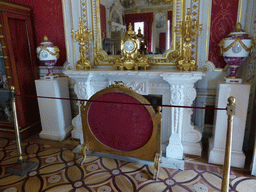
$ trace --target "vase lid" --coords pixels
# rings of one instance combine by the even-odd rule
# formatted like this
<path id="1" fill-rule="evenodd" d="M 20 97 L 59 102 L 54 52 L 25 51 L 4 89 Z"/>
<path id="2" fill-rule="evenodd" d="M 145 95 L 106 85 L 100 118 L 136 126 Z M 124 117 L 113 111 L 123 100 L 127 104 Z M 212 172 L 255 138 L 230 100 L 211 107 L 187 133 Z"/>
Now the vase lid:
<path id="1" fill-rule="evenodd" d="M 235 30 L 230 33 L 225 39 L 234 39 L 239 37 L 241 39 L 251 39 L 251 37 L 249 37 L 248 33 L 244 32 L 246 31 L 242 29 L 242 27 L 241 23 L 237 23 L 235 27 Z"/>
<path id="2" fill-rule="evenodd" d="M 47 36 L 45 34 L 43 42 L 40 43 L 40 46 L 49 47 L 54 47 L 53 43 L 49 41 Z"/>

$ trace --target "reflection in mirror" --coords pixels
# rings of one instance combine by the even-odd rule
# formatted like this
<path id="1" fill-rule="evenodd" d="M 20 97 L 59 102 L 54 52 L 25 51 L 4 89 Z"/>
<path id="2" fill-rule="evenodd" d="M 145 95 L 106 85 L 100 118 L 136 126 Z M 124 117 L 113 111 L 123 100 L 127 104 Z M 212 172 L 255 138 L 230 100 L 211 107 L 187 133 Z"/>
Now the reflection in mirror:
<path id="1" fill-rule="evenodd" d="M 151 55 L 164 54 L 167 50 L 171 48 L 172 44 L 172 22 L 173 6 L 172 1 L 168 0 L 163 0 L 156 4 L 155 1 L 149 0 L 100 0 L 100 14 L 101 26 L 102 48 L 106 51 L 108 55 L 121 55 L 121 39 L 127 29 L 129 23 L 131 23 L 134 31 L 138 34 L 140 28 L 140 37 L 142 41 L 141 53 Z"/>

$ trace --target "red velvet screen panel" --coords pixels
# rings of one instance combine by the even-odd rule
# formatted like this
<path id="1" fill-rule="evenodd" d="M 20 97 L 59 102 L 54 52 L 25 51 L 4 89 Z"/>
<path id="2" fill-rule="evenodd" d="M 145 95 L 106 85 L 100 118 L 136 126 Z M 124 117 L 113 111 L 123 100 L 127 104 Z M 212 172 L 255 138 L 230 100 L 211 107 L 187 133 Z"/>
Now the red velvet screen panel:
<path id="1" fill-rule="evenodd" d="M 213 62 L 216 68 L 223 68 L 227 65 L 226 64 L 222 55 L 220 55 L 220 48 L 218 44 L 219 44 L 221 40 L 227 36 L 228 34 L 234 30 L 236 23 L 238 10 L 239 0 L 221 0 L 223 1 L 217 0 L 212 0 L 212 4 L 211 23 L 210 34 L 209 49 L 209 53 L 208 60 L 212 62 Z"/>
<path id="2" fill-rule="evenodd" d="M 137 149 L 145 145 L 151 137 L 153 130 L 153 123 L 149 112 L 143 105 L 125 104 L 97 102 L 93 102 L 90 106 L 88 113 L 88 122 L 91 130 L 94 135 L 100 142 L 109 147 L 116 150 L 125 151 L 129 151 Z M 122 102 L 129 103 L 141 103 L 133 97 L 122 93 L 107 93 L 97 97 L 96 101 Z"/>

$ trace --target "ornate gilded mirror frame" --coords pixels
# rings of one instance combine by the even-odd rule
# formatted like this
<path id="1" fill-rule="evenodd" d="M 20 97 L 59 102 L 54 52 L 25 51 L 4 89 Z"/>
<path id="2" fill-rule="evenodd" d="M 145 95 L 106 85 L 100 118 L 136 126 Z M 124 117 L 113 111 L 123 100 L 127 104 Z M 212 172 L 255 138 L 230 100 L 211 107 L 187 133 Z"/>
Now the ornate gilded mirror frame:
<path id="1" fill-rule="evenodd" d="M 172 47 L 165 52 L 164 54 L 160 55 L 147 55 L 149 63 L 152 66 L 175 66 L 175 62 L 180 55 L 181 49 L 180 45 L 182 44 L 182 40 L 180 30 L 175 30 L 180 24 L 184 17 L 185 13 L 185 1 L 183 0 L 173 0 L 173 19 L 172 24 L 173 28 L 172 39 Z M 92 25 L 94 49 L 94 65 L 97 66 L 113 66 L 115 58 L 118 56 L 116 55 L 108 55 L 102 48 L 101 26 L 100 17 L 100 0 L 92 0 Z"/>

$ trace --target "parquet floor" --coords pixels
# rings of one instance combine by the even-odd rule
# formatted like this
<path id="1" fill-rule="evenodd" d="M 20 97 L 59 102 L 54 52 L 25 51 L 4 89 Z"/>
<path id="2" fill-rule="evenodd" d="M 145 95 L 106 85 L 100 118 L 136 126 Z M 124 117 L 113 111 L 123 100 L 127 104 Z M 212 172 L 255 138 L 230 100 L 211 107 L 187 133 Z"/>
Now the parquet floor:
<path id="1" fill-rule="evenodd" d="M 63 192 L 67 191 L 72 192 L 80 192 L 84 191 L 97 192 L 110 192 L 114 191 L 129 192 L 169 192 L 173 191 L 181 192 L 185 191 L 207 192 L 220 191 L 221 185 L 222 167 L 205 164 L 200 158 L 186 156 L 185 171 L 177 170 L 166 168 L 161 168 L 158 180 L 152 180 L 152 166 L 137 163 L 133 163 L 101 157 L 89 156 L 84 164 L 80 167 L 81 155 L 71 152 L 79 143 L 69 138 L 62 142 L 58 142 L 39 139 L 37 135 L 22 142 L 22 149 L 24 158 L 38 163 L 37 166 L 23 177 L 14 175 L 7 174 L 6 170 L 11 166 L 17 162 L 17 151 L 15 141 L 0 138 L 0 192 L 18 192 L 22 191 L 29 192 L 49 191 L 58 192 Z M 237 191 L 252 192 L 256 191 L 256 177 L 250 176 L 249 172 L 244 170 L 232 169 L 230 179 L 230 191 Z"/>

